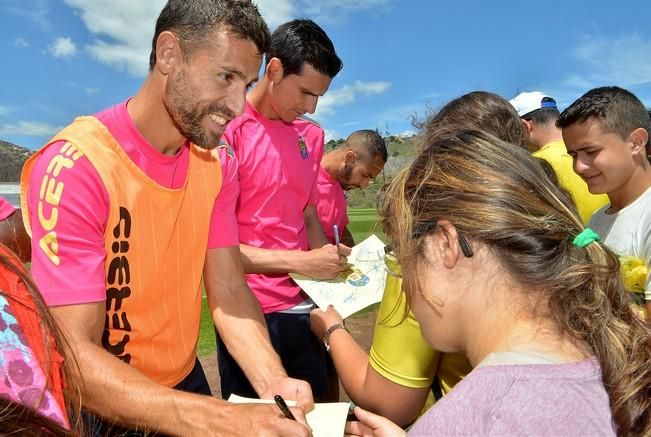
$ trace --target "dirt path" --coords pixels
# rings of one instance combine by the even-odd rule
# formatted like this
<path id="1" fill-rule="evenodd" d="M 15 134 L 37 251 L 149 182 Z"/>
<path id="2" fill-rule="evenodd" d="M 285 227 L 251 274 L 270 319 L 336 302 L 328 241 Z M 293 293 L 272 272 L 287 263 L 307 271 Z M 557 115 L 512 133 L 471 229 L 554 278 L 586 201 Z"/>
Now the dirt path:
<path id="1" fill-rule="evenodd" d="M 372 339 L 376 316 L 376 311 L 354 316 L 346 320 L 346 325 L 357 342 L 368 352 Z M 221 395 L 220 390 L 219 373 L 217 368 L 216 355 L 211 354 L 200 358 L 204 370 L 214 396 L 218 397 Z M 341 386 L 340 391 L 342 400 L 349 400 Z"/>

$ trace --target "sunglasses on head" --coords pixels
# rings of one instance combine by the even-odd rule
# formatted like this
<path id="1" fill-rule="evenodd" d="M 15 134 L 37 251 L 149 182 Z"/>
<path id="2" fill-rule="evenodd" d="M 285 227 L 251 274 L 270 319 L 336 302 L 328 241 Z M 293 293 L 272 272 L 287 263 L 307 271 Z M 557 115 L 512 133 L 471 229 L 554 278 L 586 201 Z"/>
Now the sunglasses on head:
<path id="1" fill-rule="evenodd" d="M 437 226 L 437 221 L 432 223 L 423 223 L 416 225 L 413 234 L 413 238 L 419 238 L 423 236 Z M 461 232 L 457 231 L 459 245 L 461 249 L 464 256 L 468 258 L 472 257 L 474 254 L 472 249 L 467 239 Z"/>

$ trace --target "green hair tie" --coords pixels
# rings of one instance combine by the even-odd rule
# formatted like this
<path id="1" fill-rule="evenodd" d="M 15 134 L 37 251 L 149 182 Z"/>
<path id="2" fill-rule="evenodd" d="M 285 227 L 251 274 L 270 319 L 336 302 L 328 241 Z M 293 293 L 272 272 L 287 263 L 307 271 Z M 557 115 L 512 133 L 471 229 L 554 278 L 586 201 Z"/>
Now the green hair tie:
<path id="1" fill-rule="evenodd" d="M 584 248 L 590 244 L 596 241 L 601 240 L 599 234 L 590 228 L 586 228 L 576 236 L 572 242 L 576 247 Z"/>

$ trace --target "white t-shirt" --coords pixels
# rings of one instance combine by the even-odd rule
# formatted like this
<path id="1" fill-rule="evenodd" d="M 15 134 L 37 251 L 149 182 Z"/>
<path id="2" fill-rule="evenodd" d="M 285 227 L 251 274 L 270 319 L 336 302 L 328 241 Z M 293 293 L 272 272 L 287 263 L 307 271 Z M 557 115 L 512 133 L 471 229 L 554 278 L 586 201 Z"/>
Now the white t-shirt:
<path id="1" fill-rule="evenodd" d="M 651 186 L 632 203 L 619 211 L 611 214 L 606 213 L 610 205 L 603 207 L 594 213 L 590 219 L 589 226 L 601 236 L 603 242 L 619 256 L 633 256 L 644 261 L 648 270 L 651 270 Z M 651 274 L 647 274 L 645 289 L 645 300 L 651 300 Z"/>

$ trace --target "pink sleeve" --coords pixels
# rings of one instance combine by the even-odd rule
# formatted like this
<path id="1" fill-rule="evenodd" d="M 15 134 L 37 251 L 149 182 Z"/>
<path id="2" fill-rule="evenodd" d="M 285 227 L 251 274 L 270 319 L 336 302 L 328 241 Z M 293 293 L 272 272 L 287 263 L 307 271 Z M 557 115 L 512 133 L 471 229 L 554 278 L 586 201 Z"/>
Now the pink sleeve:
<path id="1" fill-rule="evenodd" d="M 238 175 L 238 163 L 231 147 L 227 145 L 219 146 L 218 151 L 222 169 L 222 187 L 216 199 L 212 212 L 208 243 L 208 248 L 210 249 L 235 246 L 239 245 L 238 227 L 235 209 L 240 189 Z"/>
<path id="2" fill-rule="evenodd" d="M 104 233 L 108 217 L 109 201 L 107 192 L 97 172 L 84 155 L 75 160 L 60 155 L 61 147 L 66 143 L 58 142 L 49 146 L 38 159 L 32 171 L 27 199 L 29 207 L 32 232 L 32 274 L 48 306 L 80 304 L 105 300 L 105 258 Z M 50 190 L 59 195 L 58 204 L 56 199 L 47 201 L 48 192 L 41 194 L 41 186 L 46 177 L 49 182 Z M 39 203 L 43 211 L 39 215 Z M 46 197 L 41 203 L 40 195 Z M 66 160 L 63 165 L 55 165 Z M 45 223 L 40 223 L 39 216 Z M 44 224 L 49 228 L 44 230 Z"/>
<path id="3" fill-rule="evenodd" d="M 17 209 L 2 197 L 0 195 L 0 221 L 4 220 L 14 213 Z"/>

